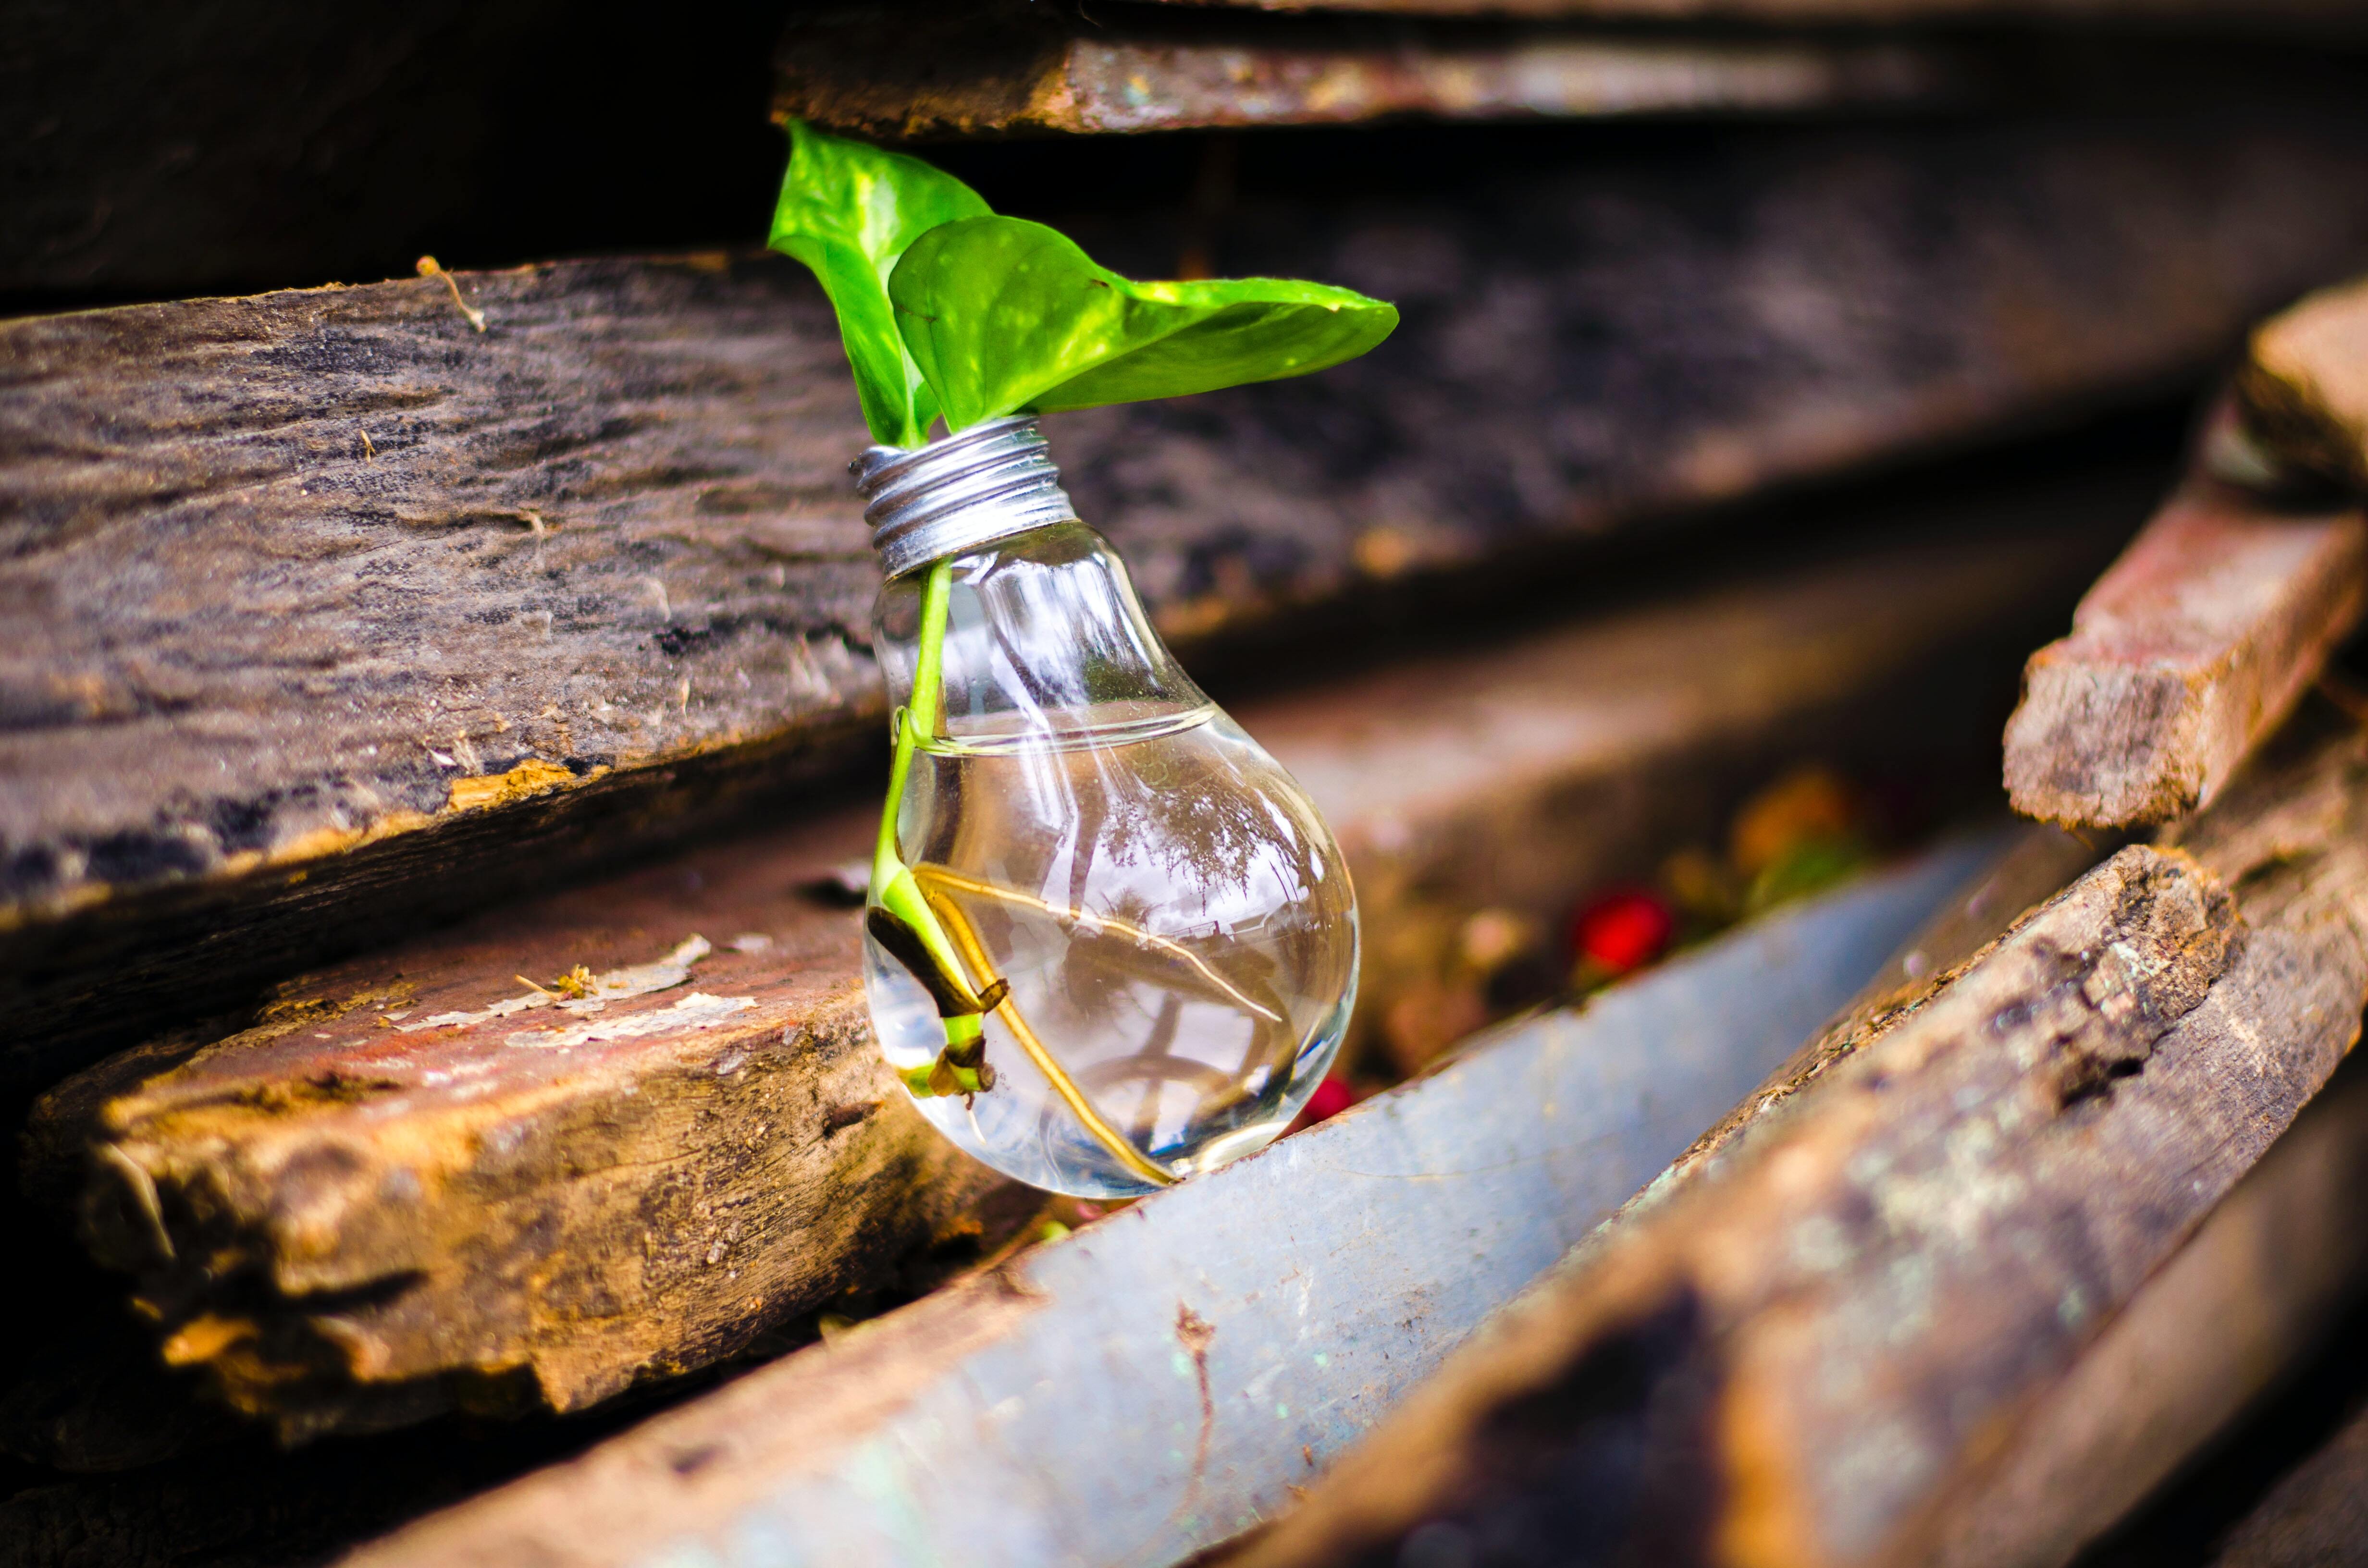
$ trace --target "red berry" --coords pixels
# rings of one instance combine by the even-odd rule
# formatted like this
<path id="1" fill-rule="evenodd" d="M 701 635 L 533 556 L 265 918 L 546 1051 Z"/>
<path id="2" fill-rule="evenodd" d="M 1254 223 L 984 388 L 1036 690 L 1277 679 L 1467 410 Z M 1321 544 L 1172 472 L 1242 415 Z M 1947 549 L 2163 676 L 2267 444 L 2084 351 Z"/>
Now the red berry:
<path id="1" fill-rule="evenodd" d="M 1321 1121 L 1349 1108 L 1357 1102 L 1357 1095 L 1344 1081 L 1336 1077 L 1327 1077 L 1317 1085 L 1299 1118 L 1300 1122 L 1304 1125 Z"/>
<path id="2" fill-rule="evenodd" d="M 1654 892 L 1629 888 L 1608 893 L 1584 907 L 1572 922 L 1572 943 L 1575 958 L 1589 960 L 1612 974 L 1625 974 L 1656 960 L 1667 948 L 1674 929 L 1674 915 L 1668 903 Z"/>

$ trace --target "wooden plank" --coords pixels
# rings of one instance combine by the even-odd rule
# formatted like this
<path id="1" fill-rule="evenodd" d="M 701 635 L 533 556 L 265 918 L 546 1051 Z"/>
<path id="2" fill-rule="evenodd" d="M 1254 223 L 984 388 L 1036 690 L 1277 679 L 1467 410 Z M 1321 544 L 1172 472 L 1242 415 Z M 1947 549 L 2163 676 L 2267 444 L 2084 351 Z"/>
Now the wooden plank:
<path id="1" fill-rule="evenodd" d="M 2368 859 L 2360 833 L 2368 745 L 2351 726 L 2330 723 L 2249 777 L 2187 835 L 2184 850 L 2128 847 L 2040 911 L 1937 996 L 1860 1048 L 1715 1175 L 1577 1256 L 1416 1394 L 1295 1511 L 1235 1559 L 1246 1566 L 1381 1561 L 1417 1540 L 1523 1563 L 1707 1555 L 1765 1563 L 1922 1562 L 1934 1551 L 1951 1494 L 1978 1482 L 2029 1411 L 2280 1132 L 2356 1039 L 2368 980 Z"/>
<path id="2" fill-rule="evenodd" d="M 93 312 L 0 324 L 1 738 L 0 1076 L 40 1082 L 162 1020 L 232 1006 L 322 957 L 562 876 L 609 847 L 713 820 L 755 791 L 872 753 L 878 698 L 862 632 L 871 574 L 838 466 L 861 440 L 820 298 L 787 262 L 572 262 L 461 279 L 491 327 L 477 335 L 432 279 Z M 1052 436 L 1079 504 L 1126 549 L 1164 629 L 1209 653 L 1423 601 L 1449 573 L 1539 598 L 1621 535 L 1657 528 L 1679 510 L 2175 383 L 2256 314 L 2368 241 L 2368 164 L 2348 122 L 2227 116 L 2136 131 L 2028 124 L 1706 140 L 1650 158 L 1486 174 L 1452 191 L 1250 204 L 1226 224 L 1217 258 L 1230 269 L 1333 278 L 1403 301 L 1407 324 L 1383 352 L 1320 379 L 1056 419 Z M 1139 223 L 1075 227 L 1116 264 L 1164 273 Z"/>
<path id="3" fill-rule="evenodd" d="M 2234 382 L 2246 435 L 2274 471 L 2334 483 L 2357 494 L 2368 492 L 2368 278 L 2317 291 L 2256 328 Z"/>
<path id="4" fill-rule="evenodd" d="M 2025 673 L 2023 699 L 2006 729 L 2005 779 L 2014 807 L 2025 815 L 2078 828 L 2125 829 L 2167 822 L 2212 802 L 2256 745 L 2291 711 L 2334 647 L 2356 624 L 2368 591 L 2368 519 L 2354 508 L 2296 514 L 2276 510 L 2230 485 L 2201 476 L 2187 483 L 2082 600 L 2069 634 L 2033 653 Z"/>
<path id="5" fill-rule="evenodd" d="M 1472 119 L 1941 107 L 1971 97 L 1983 73 L 1967 52 L 1941 45 L 1785 39 L 1642 39 L 1556 31 L 1421 28 L 1403 23 L 1251 21 L 1139 11 L 1118 18 L 1025 3 L 917 14 L 825 13 L 791 25 L 778 55 L 775 112 L 885 136 L 922 137 L 1030 131 L 1110 133 L 1228 127 L 1348 124 L 1402 115 Z"/>
<path id="6" fill-rule="evenodd" d="M 1349 12 L 1443 17 L 1507 17 L 1600 19 L 1741 20 L 1786 24 L 2070 20 L 2085 22 L 2204 20 L 2219 24 L 2317 22 L 2342 27 L 2356 21 L 2357 11 L 2342 0 L 2272 0 L 2267 4 L 2249 4 L 2245 0 L 1151 0 L 1155 3 L 1190 7 L 1219 6 L 1272 12 Z"/>
<path id="7" fill-rule="evenodd" d="M 2032 1414 L 1992 1473 L 1952 1504 L 1950 1520 L 1935 1530 L 1934 1568 L 2058 1568 L 2132 1512 L 2266 1392 L 2287 1380 L 2368 1284 L 2368 1079 L 2352 1065 L 2314 1102 Z M 2281 1486 L 2213 1562 L 2226 1565 L 2316 1561 L 2290 1546 L 2305 1527 L 2318 1540 L 2361 1540 L 2360 1518 L 2315 1478 L 2328 1470 L 2361 1476 L 2357 1429 Z M 2251 1534 L 2283 1544 L 2284 1555 L 2255 1555 L 2237 1544 Z"/>
<path id="8" fill-rule="evenodd" d="M 1776 1114 L 1827 1074 L 1930 1000 L 2028 912 L 2051 898 L 2103 857 L 2100 848 L 2054 828 L 2032 826 L 2018 836 L 1986 873 L 1941 908 L 1899 949 L 1848 1007 L 1807 1040 L 1622 1207 L 1611 1229 L 1633 1224 L 1644 1211 L 1667 1202 L 1733 1163 L 1756 1136 L 1782 1121 Z"/>
<path id="9" fill-rule="evenodd" d="M 404 1531 L 350 1560 L 359 1564 L 740 1562 L 1037 1564 L 1063 1561 L 1166 1562 L 1223 1539 L 1278 1506 L 1499 1300 L 1552 1260 L 1856 986 L 1905 931 L 1981 862 L 1979 846 L 1964 846 L 1734 935 L 1587 1007 L 1507 1027 L 1439 1071 L 1200 1181 L 1160 1194 L 964 1290 L 916 1304 L 835 1343 L 799 1353 L 564 1465 Z"/>
<path id="10" fill-rule="evenodd" d="M 35 1116 L 31 1180 L 53 1211 L 78 1213 L 100 1258 L 138 1273 L 143 1310 L 175 1363 L 203 1369 L 234 1403 L 300 1435 L 335 1426 L 381 1426 L 457 1403 L 578 1408 L 641 1380 L 715 1361 L 780 1319 L 882 1287 L 912 1254 L 962 1231 L 1000 1234 L 1028 1211 L 934 1138 L 872 1051 L 860 989 L 854 918 L 800 892 L 864 849 L 874 819 L 861 807 L 498 914 L 292 983 L 251 1029 L 106 1062 L 50 1095 Z M 1584 889 L 1649 873 L 1668 846 L 1715 832 L 1741 796 L 1805 755 L 1861 762 L 1922 753 L 1942 775 L 1978 776 L 1994 705 L 2028 626 L 2067 598 L 2117 528 L 2081 489 L 2015 510 L 2037 533 L 1897 547 L 1457 653 L 1440 653 L 1240 710 L 1335 824 L 1361 893 L 1371 1017 L 1452 963 L 1458 931 L 1483 910 L 1548 930 Z M 696 934 L 712 949 L 579 1017 L 542 1003 L 519 981 L 650 964 Z"/>
<path id="11" fill-rule="evenodd" d="M 2314 1103 L 2032 1413 L 1996 1471 L 1952 1501 L 1951 1522 L 1934 1530 L 1936 1568 L 2057 1568 L 2119 1521 L 2289 1369 L 2368 1278 L 2368 1079 L 2355 1074 Z M 1732 1161 L 1754 1133 L 1782 1123 L 1770 1114 L 1906 1013 L 1922 1006 L 1998 933 L 2094 862 L 2099 851 L 2053 829 L 2032 829 L 1902 947 L 1855 1002 L 1770 1074 L 1609 1221 L 1622 1226 Z M 2314 1483 L 2294 1510 L 2311 1523 L 2280 1525 L 2281 1537 L 2343 1517 Z"/>
<path id="12" fill-rule="evenodd" d="M 792 778 L 870 743 L 879 697 L 861 628 L 874 578 L 845 489 L 844 455 L 863 444 L 825 305 L 789 266 L 722 259 L 563 264 L 461 279 L 490 330 L 474 334 L 438 279 L 140 307 L 0 324 L 0 507 L 10 551 L 0 596 L 0 766 L 13 784 L 0 800 L 9 1075 L 52 1075 L 111 1026 L 235 1003 L 301 963 L 324 924 L 347 940 L 418 917 L 412 883 L 448 871 L 484 899 L 552 877 L 590 835 L 658 834 L 779 767 Z"/>

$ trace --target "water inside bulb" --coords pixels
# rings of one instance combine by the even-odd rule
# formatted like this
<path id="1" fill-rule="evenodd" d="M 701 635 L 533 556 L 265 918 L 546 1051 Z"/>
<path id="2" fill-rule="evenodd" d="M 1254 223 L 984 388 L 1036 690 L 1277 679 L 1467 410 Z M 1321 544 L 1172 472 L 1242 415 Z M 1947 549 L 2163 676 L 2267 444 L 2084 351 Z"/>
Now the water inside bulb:
<path id="1" fill-rule="evenodd" d="M 1335 842 L 1312 804 L 1282 767 L 1189 681 L 1151 631 L 1114 555 L 1092 530 L 1072 524 L 1010 540 L 953 563 L 939 722 L 918 739 L 895 812 L 894 849 L 941 928 L 971 992 L 992 1005 L 976 1018 L 992 1086 L 967 1093 L 932 1092 L 925 1080 L 950 1043 L 939 1001 L 873 921 L 866 936 L 868 994 L 882 1047 L 939 1130 L 987 1165 L 1038 1187 L 1096 1199 L 1137 1195 L 1262 1147 L 1284 1129 L 1320 1081 L 1346 1029 L 1354 990 L 1358 936 L 1353 894 Z M 893 688 L 910 700 L 913 597 L 893 582 L 883 596 L 878 628 Z"/>

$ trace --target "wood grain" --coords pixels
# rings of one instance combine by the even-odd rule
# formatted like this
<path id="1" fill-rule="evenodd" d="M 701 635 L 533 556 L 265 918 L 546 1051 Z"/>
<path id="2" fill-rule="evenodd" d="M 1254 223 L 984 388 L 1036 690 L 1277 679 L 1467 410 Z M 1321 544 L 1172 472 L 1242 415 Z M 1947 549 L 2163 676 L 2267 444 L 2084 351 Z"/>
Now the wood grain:
<path id="1" fill-rule="evenodd" d="M 491 330 L 474 334 L 438 279 L 19 320 L 0 329 L 0 522 L 9 544 L 0 604 L 0 756 L 13 785 L 0 799 L 0 889 L 11 1075 L 32 1077 L 143 1016 L 200 1013 L 295 967 L 324 926 L 348 940 L 418 919 L 417 882 L 451 878 L 434 914 L 548 880 L 595 834 L 660 834 L 771 773 L 810 777 L 858 752 L 876 714 L 865 621 L 873 574 L 844 492 L 843 455 L 863 442 L 823 302 L 788 266 L 719 258 L 554 265 L 461 279 Z"/>
<path id="2" fill-rule="evenodd" d="M 2299 515 L 2272 508 L 2233 486 L 2199 477 L 2182 487 L 2082 600 L 2070 634 L 2035 652 L 2025 671 L 2023 698 L 2006 731 L 2005 781 L 2015 808 L 2026 815 L 2076 828 L 2126 829 L 2167 822 L 2212 802 L 2252 750 L 2291 710 L 2335 646 L 2356 624 L 2368 592 L 2368 519 L 2354 508 Z"/>
<path id="3" fill-rule="evenodd" d="M 2143 1503 L 2271 1390 L 2289 1381 L 2368 1283 L 2368 1078 L 2349 1065 L 2111 1325 L 2021 1426 L 1996 1470 L 1952 1502 L 1952 1519 L 1935 1529 L 1934 1568 L 2060 1568 Z M 2298 1541 L 2361 1540 L 2356 1482 L 2348 1495 L 2317 1478 L 2327 1473 L 2361 1475 L 2357 1431 L 2294 1473 L 2237 1534 L 2260 1538 L 2271 1552 L 2244 1552 L 2233 1541 L 2211 1561 L 2227 1565 L 2309 1562 Z"/>
<path id="4" fill-rule="evenodd" d="M 461 278 L 491 328 L 477 335 L 430 279 L 123 309 L 0 324 L 0 1074 L 39 1083 L 156 1024 L 248 1003 L 261 986 L 329 956 L 566 876 L 875 753 L 876 691 L 863 628 L 871 574 L 838 467 L 862 439 L 820 296 L 790 263 L 716 258 L 565 263 Z M 1706 139 L 1674 153 L 1484 175 L 1456 193 L 1247 203 L 1227 221 L 1215 256 L 1225 269 L 1326 278 L 1398 301 L 1406 324 L 1381 353 L 1321 378 L 1054 420 L 1051 435 L 1075 495 L 1127 552 L 1165 631 L 1206 653 L 1424 597 L 1448 574 L 1494 574 L 1532 593 L 1691 507 L 2174 385 L 2268 304 L 2332 270 L 2368 236 L 2367 164 L 2345 122 L 2237 116 L 2135 130 L 2033 123 Z M 1175 264 L 1154 229 L 1087 219 L 1076 231 L 1112 262 L 1154 276 Z"/>
<path id="5" fill-rule="evenodd" d="M 2028 827 L 1981 877 L 1949 901 L 1896 952 L 1857 997 L 1700 1136 L 1664 1171 L 1629 1200 L 1599 1239 L 1606 1239 L 1634 1224 L 1642 1214 L 1668 1201 L 1735 1162 L 1753 1140 L 1783 1122 L 1780 1113 L 1820 1078 L 1930 1001 L 2035 906 L 2052 898 L 2104 856 L 2100 848 L 2052 827 Z"/>
<path id="6" fill-rule="evenodd" d="M 2368 278 L 2319 290 L 2256 328 L 2234 383 L 2246 433 L 2276 471 L 2335 483 L 2355 494 L 2368 493 Z"/>
<path id="7" fill-rule="evenodd" d="M 446 1407 L 575 1409 L 643 1381 L 714 1362 L 785 1318 L 889 1288 L 917 1252 L 989 1245 L 1032 1209 L 930 1134 L 871 1048 L 852 917 L 807 892 L 866 846 L 875 818 L 861 806 L 499 913 L 290 983 L 246 1030 L 160 1045 L 102 1063 L 49 1095 L 35 1114 L 26 1185 L 55 1213 L 76 1214 L 97 1257 L 139 1277 L 139 1299 L 170 1362 L 203 1372 L 233 1404 L 293 1436 L 404 1421 Z M 1804 756 L 1979 777 L 1986 725 L 2027 628 L 2071 595 L 2119 522 L 2078 494 L 2054 527 L 2034 534 L 1902 547 L 1395 666 L 1241 709 L 1238 715 L 1308 787 L 1342 842 L 1360 892 L 1370 1018 L 1452 965 L 1461 929 L 1483 911 L 1549 930 L 1583 889 L 1649 872 L 1669 845 L 1714 833 L 1740 797 Z M 576 1013 L 532 991 L 581 963 L 596 974 L 656 960 L 696 934 L 712 948 L 646 991 Z"/>
<path id="8" fill-rule="evenodd" d="M 1834 1068 L 1720 1174 L 1652 1209 L 1534 1291 L 1451 1363 L 1238 1562 L 1258 1565 L 1389 1562 L 1417 1540 L 1517 1562 L 1713 1559 L 1758 1564 L 1913 1562 L 1930 1556 L 1952 1494 L 1978 1483 L 2041 1399 L 2283 1129 L 2354 1041 L 2368 985 L 2368 864 L 2359 829 L 2368 801 L 2368 744 L 2349 726 L 2328 724 L 2269 762 L 2202 818 L 2180 848 L 2127 847 L 2036 913 L 1940 994 Z"/>

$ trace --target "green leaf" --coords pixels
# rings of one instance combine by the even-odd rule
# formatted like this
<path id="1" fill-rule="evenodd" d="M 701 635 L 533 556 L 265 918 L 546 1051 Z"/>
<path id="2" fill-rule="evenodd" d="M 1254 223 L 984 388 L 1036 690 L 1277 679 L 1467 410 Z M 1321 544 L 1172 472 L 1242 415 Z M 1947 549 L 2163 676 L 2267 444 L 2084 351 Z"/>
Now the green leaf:
<path id="1" fill-rule="evenodd" d="M 939 409 L 904 346 L 888 296 L 887 279 L 908 246 L 928 231 L 947 222 L 989 214 L 987 204 L 965 185 L 920 160 L 823 133 L 798 120 L 789 122 L 791 152 L 768 244 L 814 270 L 835 309 L 868 426 L 876 440 L 906 448 L 921 444 Z"/>
<path id="2" fill-rule="evenodd" d="M 1298 281 L 1263 278 L 1137 283 L 1099 266 L 1058 231 L 1027 221 L 984 215 L 945 223 L 914 240 L 888 282 L 905 345 L 939 401 L 950 431 L 1019 411 L 1045 412 L 1180 395 L 1313 372 L 1354 358 L 1383 341 L 1398 323 L 1395 307 L 1344 289 Z"/>

